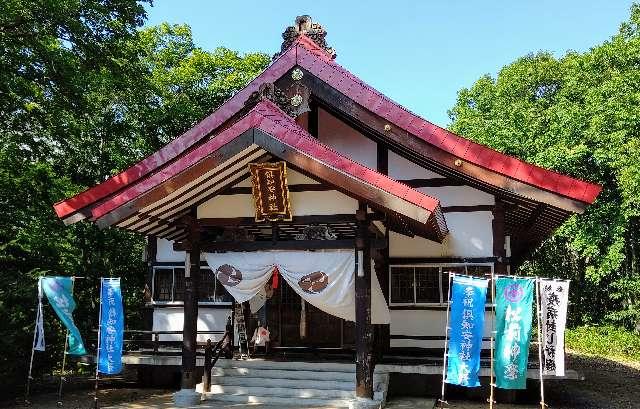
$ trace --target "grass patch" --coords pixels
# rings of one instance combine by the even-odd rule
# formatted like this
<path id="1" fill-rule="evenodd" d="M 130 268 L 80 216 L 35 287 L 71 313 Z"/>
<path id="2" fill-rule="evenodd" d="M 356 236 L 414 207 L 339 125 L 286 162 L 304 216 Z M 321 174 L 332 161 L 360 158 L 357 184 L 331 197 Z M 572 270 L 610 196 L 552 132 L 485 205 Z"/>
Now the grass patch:
<path id="1" fill-rule="evenodd" d="M 626 361 L 631 361 L 640 362 L 640 335 L 634 333 L 625 329 L 613 326 L 582 326 L 572 329 L 567 329 L 565 337 L 565 342 L 567 348 L 580 353 Z"/>

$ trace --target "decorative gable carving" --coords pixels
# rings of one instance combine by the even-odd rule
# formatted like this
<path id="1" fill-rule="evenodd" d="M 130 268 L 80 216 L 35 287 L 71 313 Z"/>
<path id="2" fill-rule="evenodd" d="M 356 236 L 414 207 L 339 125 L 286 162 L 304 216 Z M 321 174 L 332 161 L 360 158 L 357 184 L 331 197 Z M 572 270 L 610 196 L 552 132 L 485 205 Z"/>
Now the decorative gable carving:
<path id="1" fill-rule="evenodd" d="M 293 118 L 295 118 L 303 113 L 310 111 L 309 102 L 310 96 L 310 92 L 308 87 L 298 81 L 296 81 L 284 91 L 277 87 L 272 83 L 264 83 L 260 85 L 259 89 L 251 94 L 245 103 L 245 106 L 252 107 L 262 100 L 268 100 L 274 103 L 287 114 Z"/>
<path id="2" fill-rule="evenodd" d="M 313 42 L 328 53 L 332 59 L 335 59 L 336 53 L 334 49 L 328 46 L 325 38 L 327 33 L 320 23 L 313 22 L 311 17 L 308 15 L 304 15 L 296 17 L 294 25 L 286 28 L 282 35 L 283 39 L 280 52 L 274 54 L 273 59 L 275 60 L 293 44 L 297 37 L 303 34 L 310 38 Z"/>

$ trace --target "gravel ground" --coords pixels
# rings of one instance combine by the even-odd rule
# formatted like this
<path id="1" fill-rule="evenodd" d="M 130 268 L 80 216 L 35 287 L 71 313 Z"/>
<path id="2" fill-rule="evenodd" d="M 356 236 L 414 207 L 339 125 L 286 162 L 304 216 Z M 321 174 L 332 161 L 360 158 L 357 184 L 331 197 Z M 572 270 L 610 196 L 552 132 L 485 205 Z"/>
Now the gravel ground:
<path id="1" fill-rule="evenodd" d="M 586 378 L 581 381 L 551 381 L 545 382 L 546 401 L 550 408 L 557 409 L 640 409 L 640 362 L 632 363 L 620 363 L 601 358 L 573 355 L 568 355 L 567 367 L 579 371 Z M 140 389 L 128 387 L 102 389 L 100 393 L 101 408 L 126 409 L 173 409 L 171 391 L 158 389 Z M 93 390 L 89 388 L 65 391 L 63 408 L 82 409 L 93 407 Z M 433 408 L 434 398 L 421 398 L 395 397 L 388 402 L 387 409 Z M 539 409 L 537 388 L 519 397 L 525 402 L 518 405 L 497 402 L 496 409 Z M 41 393 L 32 398 L 31 409 L 57 409 L 57 393 Z M 475 401 L 466 401 L 450 400 L 448 407 L 458 409 L 485 409 L 489 406 L 482 399 Z M 245 408 L 276 409 L 262 405 L 216 405 L 200 405 L 199 409 L 212 408 L 236 409 Z M 15 408 L 26 407 L 21 400 L 17 401 L 0 403 L 1 408 Z"/>

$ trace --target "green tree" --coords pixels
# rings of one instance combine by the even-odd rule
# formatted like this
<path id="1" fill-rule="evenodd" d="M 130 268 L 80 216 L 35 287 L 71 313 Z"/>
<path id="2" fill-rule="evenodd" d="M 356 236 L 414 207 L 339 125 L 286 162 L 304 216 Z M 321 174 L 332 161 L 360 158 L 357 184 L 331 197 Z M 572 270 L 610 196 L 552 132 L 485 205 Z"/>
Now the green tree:
<path id="1" fill-rule="evenodd" d="M 139 30 L 145 18 L 143 1 L 126 0 L 67 1 L 8 0 L 0 4 L 0 202 L 3 210 L 0 214 L 0 312 L 5 320 L 1 340 L 0 375 L 15 374 L 1 387 L 17 393 L 13 383 L 20 384 L 25 379 L 35 314 L 36 277 L 45 274 L 74 275 L 88 277 L 76 282 L 75 293 L 79 303 L 76 321 L 90 345 L 97 318 L 98 281 L 100 276 L 122 276 L 127 326 L 139 329 L 143 287 L 146 271 L 142 257 L 144 238 L 116 229 L 99 230 L 88 222 L 65 226 L 56 218 L 51 204 L 80 191 L 127 167 L 183 132 L 218 106 L 266 67 L 270 59 L 263 53 L 240 54 L 222 47 L 210 52 L 195 46 L 189 26 L 168 24 Z M 50 371 L 61 356 L 63 332 L 49 308 L 46 313 L 48 352 L 37 356 L 36 369 Z"/>
<path id="2" fill-rule="evenodd" d="M 572 279 L 574 311 L 571 318 L 577 323 L 609 319 L 634 327 L 640 318 L 640 279 L 638 235 L 640 204 L 640 5 L 636 4 L 631 7 L 631 17 L 611 39 L 582 53 L 570 52 L 558 59 L 546 51 L 527 55 L 502 68 L 496 77 L 485 75 L 468 88 L 459 91 L 456 104 L 450 111 L 453 131 L 506 153 L 548 168 L 602 184 L 605 188 L 596 202 L 584 215 L 571 218 L 549 239 L 534 254 L 521 268 L 540 275 L 565 276 Z"/>

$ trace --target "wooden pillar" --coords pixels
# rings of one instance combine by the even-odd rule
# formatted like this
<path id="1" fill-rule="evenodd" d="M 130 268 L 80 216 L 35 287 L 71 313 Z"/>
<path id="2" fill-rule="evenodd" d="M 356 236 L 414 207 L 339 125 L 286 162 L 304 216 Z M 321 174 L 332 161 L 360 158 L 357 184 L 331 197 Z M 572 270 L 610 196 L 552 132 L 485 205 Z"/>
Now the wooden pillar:
<path id="1" fill-rule="evenodd" d="M 496 201 L 493 212 L 492 230 L 493 234 L 493 255 L 497 258 L 494 269 L 495 274 L 507 274 L 507 268 L 505 242 L 505 207 L 503 202 L 496 197 Z"/>
<path id="2" fill-rule="evenodd" d="M 377 277 L 382 290 L 383 296 L 388 306 L 389 302 L 389 253 L 388 232 L 385 233 L 386 247 L 375 251 L 373 257 L 374 263 L 373 270 Z M 381 359 L 384 353 L 388 353 L 390 350 L 390 324 L 381 324 L 379 325 L 375 325 L 375 343 L 374 347 L 376 354 L 376 359 Z"/>
<path id="3" fill-rule="evenodd" d="M 189 235 L 190 250 L 187 252 L 185 270 L 184 295 L 184 313 L 183 334 L 182 357 L 182 370 L 181 389 L 195 389 L 196 381 L 195 375 L 196 365 L 197 333 L 198 303 L 198 296 L 200 284 L 200 234 L 195 222 L 187 226 L 190 230 Z"/>
<path id="4" fill-rule="evenodd" d="M 371 321 L 371 250 L 369 236 L 369 219 L 367 215 L 366 204 L 361 203 L 356 214 L 358 226 L 356 245 L 357 249 L 362 252 L 363 257 L 359 260 L 363 274 L 357 273 L 355 280 L 356 314 L 356 396 L 360 398 L 373 399 L 373 373 L 374 367 L 372 346 L 373 336 Z"/>

